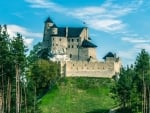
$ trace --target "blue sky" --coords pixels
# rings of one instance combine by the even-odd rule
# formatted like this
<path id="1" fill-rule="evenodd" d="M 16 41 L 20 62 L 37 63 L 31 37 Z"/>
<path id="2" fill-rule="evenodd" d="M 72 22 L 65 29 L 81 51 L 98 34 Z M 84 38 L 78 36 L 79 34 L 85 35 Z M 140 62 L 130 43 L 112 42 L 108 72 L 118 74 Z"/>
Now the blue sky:
<path id="1" fill-rule="evenodd" d="M 0 13 L 1 15 L 0 20 L 0 24 L 7 24 L 9 33 L 12 37 L 16 32 L 20 32 L 24 37 L 25 42 L 30 49 L 35 44 L 40 41 L 42 41 L 43 33 L 44 21 L 49 15 L 55 23 L 59 26 L 66 26 L 81 27 L 85 26 L 89 28 L 90 36 L 93 42 L 98 46 L 97 51 L 97 55 L 99 60 L 108 52 L 110 51 L 117 54 L 121 59 L 124 65 L 134 63 L 136 55 L 140 52 L 140 50 L 144 48 L 150 53 L 150 21 L 149 23 L 150 17 L 150 1 L 148 0 L 88 0 L 73 0 L 75 1 L 69 0 L 1 0 L 0 7 Z M 83 24 L 84 21 L 87 24 Z"/>

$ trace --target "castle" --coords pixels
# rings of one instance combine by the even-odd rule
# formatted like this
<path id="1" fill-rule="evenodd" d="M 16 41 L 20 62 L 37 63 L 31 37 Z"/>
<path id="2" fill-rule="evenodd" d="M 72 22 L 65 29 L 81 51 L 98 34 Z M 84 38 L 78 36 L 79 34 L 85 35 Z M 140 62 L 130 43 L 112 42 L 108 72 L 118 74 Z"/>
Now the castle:
<path id="1" fill-rule="evenodd" d="M 88 28 L 86 27 L 59 27 L 48 17 L 46 21 L 45 22 L 44 30 L 43 43 L 42 41 L 43 48 L 48 48 L 52 56 L 50 59 L 56 61 L 60 61 L 61 63 L 61 75 L 64 76 L 79 76 L 98 77 L 112 77 L 114 74 L 119 73 L 121 65 L 120 59 L 114 54 L 110 52 L 104 57 L 104 61 L 98 61 L 96 55 L 96 48 L 97 46 L 91 42 L 91 38 L 89 37 Z"/>

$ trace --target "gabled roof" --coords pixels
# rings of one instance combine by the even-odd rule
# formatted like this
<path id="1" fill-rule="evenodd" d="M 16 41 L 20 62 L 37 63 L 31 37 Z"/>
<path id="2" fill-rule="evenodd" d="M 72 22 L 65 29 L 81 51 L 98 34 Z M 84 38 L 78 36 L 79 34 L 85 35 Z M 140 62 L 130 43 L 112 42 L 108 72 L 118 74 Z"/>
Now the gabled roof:
<path id="1" fill-rule="evenodd" d="M 70 28 L 72 27 L 68 28 L 68 37 L 79 37 L 83 29 L 82 27 L 78 28 L 72 28 L 74 27 Z"/>
<path id="2" fill-rule="evenodd" d="M 109 52 L 102 58 L 106 60 L 107 57 L 111 57 L 115 58 L 117 56 L 111 52 Z"/>
<path id="3" fill-rule="evenodd" d="M 77 28 L 69 27 L 67 28 L 68 30 L 68 35 L 67 33 L 68 38 L 72 38 L 79 37 L 83 29 L 84 28 Z M 58 27 L 58 34 L 53 36 L 62 36 L 63 37 L 64 36 L 65 38 L 66 34 L 66 28 L 65 27 Z"/>
<path id="4" fill-rule="evenodd" d="M 97 46 L 91 42 L 87 40 L 85 40 L 83 41 L 81 46 L 87 48 L 96 48 Z"/>

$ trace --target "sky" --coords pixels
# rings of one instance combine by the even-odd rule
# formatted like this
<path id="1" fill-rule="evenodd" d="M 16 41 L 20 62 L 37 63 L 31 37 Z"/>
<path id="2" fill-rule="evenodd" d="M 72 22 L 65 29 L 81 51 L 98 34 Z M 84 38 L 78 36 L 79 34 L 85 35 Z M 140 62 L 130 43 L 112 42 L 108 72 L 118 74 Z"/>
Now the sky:
<path id="1" fill-rule="evenodd" d="M 8 32 L 10 36 L 14 36 L 18 32 L 22 34 L 24 38 L 24 42 L 28 47 L 30 49 L 37 43 L 42 41 L 43 35 L 44 25 L 44 21 L 49 17 L 54 21 L 57 26 L 63 27 L 67 26 L 68 27 L 89 27 L 89 35 L 92 39 L 91 41 L 97 45 L 97 57 L 100 61 L 109 51 L 115 53 L 121 58 L 123 66 L 129 65 L 134 63 L 137 55 L 143 49 L 150 53 L 150 0 L 73 0 L 75 1 L 69 0 L 0 0 L 0 15 L 1 13 L 0 21 L 0 25 L 7 24 L 8 28 Z"/>

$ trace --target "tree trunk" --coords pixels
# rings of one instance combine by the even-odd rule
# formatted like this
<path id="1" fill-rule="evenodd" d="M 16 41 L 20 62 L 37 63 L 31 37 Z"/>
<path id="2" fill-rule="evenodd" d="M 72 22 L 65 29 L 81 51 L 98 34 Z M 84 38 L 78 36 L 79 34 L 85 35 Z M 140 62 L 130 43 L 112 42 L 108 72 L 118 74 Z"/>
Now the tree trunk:
<path id="1" fill-rule="evenodd" d="M 9 89 L 9 76 L 8 78 L 6 87 L 7 89 L 5 100 L 6 98 L 5 102 L 6 100 L 5 105 L 5 109 L 6 107 L 5 111 L 8 112 L 8 101 Z"/>
<path id="2" fill-rule="evenodd" d="M 2 113 L 2 90 L 0 88 L 0 113 Z"/>
<path id="3" fill-rule="evenodd" d="M 20 95 L 19 86 L 19 67 L 17 63 L 16 65 L 16 113 L 19 113 L 21 111 L 19 110 L 20 106 L 19 108 L 20 102 L 20 97 L 19 93 Z"/>
<path id="4" fill-rule="evenodd" d="M 24 85 L 24 92 L 25 96 L 24 94 L 25 98 L 24 100 L 25 104 L 25 113 L 29 113 L 26 111 L 28 111 L 27 106 L 27 100 L 26 93 L 26 89 Z"/>
<path id="5" fill-rule="evenodd" d="M 144 92 L 145 96 L 144 94 L 145 107 L 145 113 L 147 113 L 147 93 L 146 88 L 146 84 L 144 84 Z"/>
<path id="6" fill-rule="evenodd" d="M 34 100 L 34 113 L 36 113 L 36 86 L 35 84 L 34 93 L 35 93 Z"/>
<path id="7" fill-rule="evenodd" d="M 8 100 L 8 113 L 10 113 L 11 107 L 11 83 L 9 78 L 9 87 L 8 85 L 9 89 Z"/>
<path id="8" fill-rule="evenodd" d="M 4 113 L 5 109 L 5 104 L 4 91 L 4 77 L 3 68 L 3 64 L 2 67 L 2 113 Z"/>
<path id="9" fill-rule="evenodd" d="M 142 113 L 145 113 L 145 104 L 146 106 L 145 102 L 146 104 L 145 95 L 145 83 L 144 78 L 145 80 L 144 72 L 143 70 L 142 77 L 143 88 L 142 97 Z"/>
<path id="10" fill-rule="evenodd" d="M 150 86 L 148 86 L 148 113 L 150 113 Z"/>
<path id="11" fill-rule="evenodd" d="M 21 107 L 19 109 L 21 113 L 22 105 L 23 98 L 22 93 L 22 88 L 20 86 L 19 90 L 20 88 L 20 103 L 19 107 Z"/>

